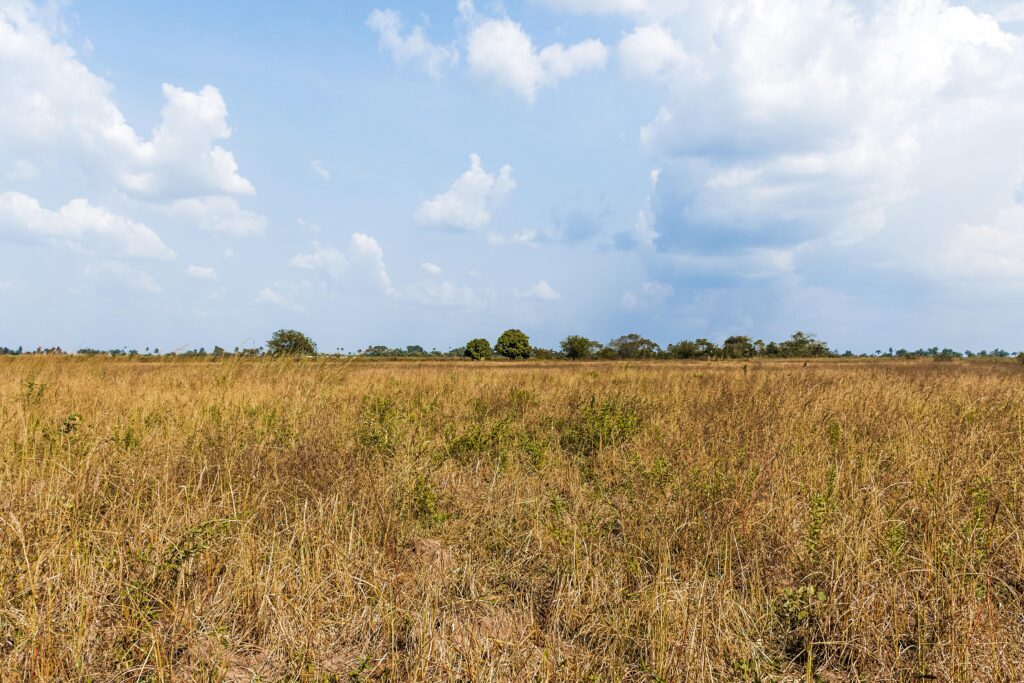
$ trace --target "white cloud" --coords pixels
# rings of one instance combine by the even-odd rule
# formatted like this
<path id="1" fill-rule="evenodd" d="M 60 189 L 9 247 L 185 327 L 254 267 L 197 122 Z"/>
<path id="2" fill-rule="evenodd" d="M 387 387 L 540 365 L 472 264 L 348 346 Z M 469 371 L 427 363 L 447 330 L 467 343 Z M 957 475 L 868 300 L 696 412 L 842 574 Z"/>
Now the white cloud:
<path id="1" fill-rule="evenodd" d="M 261 232 L 267 225 L 267 219 L 259 213 L 241 208 L 234 198 L 226 196 L 208 196 L 210 197 L 179 199 L 159 208 L 160 212 L 179 221 L 188 223 L 207 231 L 224 233 L 239 236 L 243 236 Z"/>
<path id="2" fill-rule="evenodd" d="M 354 273 L 360 279 L 374 285 L 382 291 L 391 295 L 394 290 L 384 264 L 383 257 L 383 251 L 377 241 L 371 236 L 361 233 L 354 233 L 348 247 L 348 257 Z"/>
<path id="3" fill-rule="evenodd" d="M 387 51 L 396 63 L 403 64 L 410 62 L 415 63 L 433 78 L 439 78 L 444 67 L 456 64 L 459 58 L 459 53 L 455 47 L 434 44 L 426 37 L 424 27 L 418 25 L 414 27 L 403 37 L 402 32 L 402 22 L 400 13 L 394 10 L 374 10 L 369 16 L 366 24 L 378 34 L 380 48 Z"/>
<path id="4" fill-rule="evenodd" d="M 442 274 L 442 270 L 441 267 L 431 262 L 424 262 L 420 264 L 420 266 L 422 271 L 428 275 L 433 276 L 438 276 Z"/>
<path id="5" fill-rule="evenodd" d="M 511 90 L 530 102 L 535 100 L 538 89 L 551 85 L 584 71 L 604 69 L 609 51 L 601 41 L 590 39 L 568 46 L 556 43 L 545 47 L 538 52 L 529 36 L 518 23 L 506 18 L 480 20 L 474 11 L 472 16 L 476 22 L 468 35 L 467 60 L 473 73 L 480 78 Z"/>
<path id="6" fill-rule="evenodd" d="M 322 161 L 318 160 L 312 160 L 311 165 L 312 169 L 323 179 L 326 181 L 330 180 L 331 176 L 330 172 L 323 163 Z"/>
<path id="7" fill-rule="evenodd" d="M 525 290 L 514 291 L 514 294 L 517 298 L 542 300 L 547 301 L 552 301 L 560 299 L 561 295 L 556 291 L 552 287 L 546 280 L 541 280 L 531 287 Z"/>
<path id="8" fill-rule="evenodd" d="M 1002 211 L 990 224 L 962 225 L 955 232 L 944 252 L 933 262 L 937 276 L 943 278 L 962 278 L 988 280 L 998 280 L 1003 287 L 1021 288 L 1024 275 L 1024 205 L 1015 205 Z"/>
<path id="9" fill-rule="evenodd" d="M 193 265 L 189 265 L 185 270 L 186 274 L 194 279 L 207 280 L 217 280 L 217 274 L 215 269 L 211 267 L 206 267 Z"/>
<path id="10" fill-rule="evenodd" d="M 678 69 L 691 68 L 695 66 L 694 62 L 672 35 L 668 28 L 658 25 L 639 26 L 619 43 L 619 55 L 626 70 L 632 74 L 657 79 L 666 78 Z"/>
<path id="11" fill-rule="evenodd" d="M 446 281 L 438 281 L 434 279 L 428 279 L 403 291 L 398 298 L 410 300 L 421 305 L 430 307 L 471 309 L 479 306 L 483 303 L 471 288 Z"/>
<path id="12" fill-rule="evenodd" d="M 900 0 L 878 3 L 727 0 L 717 3 L 684 3 L 666 0 L 547 0 L 548 5 L 571 11 L 621 14 L 634 23 L 617 46 L 625 73 L 664 87 L 664 105 L 640 132 L 644 149 L 663 171 L 634 227 L 635 240 L 655 246 L 647 261 L 654 269 L 667 268 L 694 292 L 772 277 L 789 283 L 787 293 L 807 287 L 884 287 L 883 278 L 932 278 L 950 287 L 950 275 L 985 274 L 992 280 L 1017 276 L 1019 246 L 1010 216 L 1016 216 L 1014 192 L 1021 185 L 1024 156 L 1016 143 L 1024 110 L 1024 39 L 999 25 L 1015 17 L 1010 4 L 980 1 L 958 6 L 944 0 Z M 639 306 L 647 298 L 642 291 L 631 293 Z"/>
<path id="13" fill-rule="evenodd" d="M 0 196 L 0 233 L 5 233 L 15 238 L 41 240 L 65 246 L 81 252 L 116 256 L 172 259 L 175 253 L 162 242 L 159 236 L 146 226 L 93 205 L 81 198 L 72 200 L 57 211 L 46 210 L 33 197 L 17 192 L 2 192 Z"/>
<path id="14" fill-rule="evenodd" d="M 286 283 L 278 283 L 269 287 L 265 287 L 258 292 L 254 302 L 258 303 L 274 305 L 287 310 L 296 311 L 300 311 L 304 310 L 304 306 L 296 300 L 292 293 L 285 293 L 285 289 L 291 290 L 296 288 Z"/>
<path id="15" fill-rule="evenodd" d="M 154 294 L 159 294 L 163 290 L 153 279 L 150 275 L 143 271 L 132 268 L 121 262 L 112 260 L 107 260 L 102 262 L 88 265 L 85 270 L 85 274 L 103 286 L 113 289 L 127 288 L 139 290 Z"/>
<path id="16" fill-rule="evenodd" d="M 506 164 L 500 170 L 497 176 L 488 173 L 482 168 L 480 157 L 475 153 L 470 155 L 470 169 L 456 180 L 448 191 L 422 203 L 414 215 L 418 222 L 428 225 L 446 225 L 469 230 L 479 229 L 491 221 L 491 208 L 516 187 L 516 182 L 512 176 L 512 168 Z"/>
<path id="17" fill-rule="evenodd" d="M 334 277 L 340 277 L 348 267 L 348 259 L 342 251 L 333 247 L 316 245 L 311 253 L 297 255 L 291 259 L 290 265 L 297 268 L 309 270 L 324 270 Z"/>
<path id="18" fill-rule="evenodd" d="M 525 229 L 508 236 L 492 232 L 488 236 L 488 243 L 495 246 L 520 246 L 537 247 L 538 239 L 542 236 L 535 230 L 529 229 Z"/>
<path id="19" fill-rule="evenodd" d="M 309 270 L 322 270 L 337 278 L 345 276 L 355 282 L 393 295 L 394 289 L 384 263 L 383 250 L 374 238 L 364 233 L 354 233 L 345 251 L 329 246 L 314 245 L 314 249 L 311 253 L 297 255 L 290 260 L 290 265 L 297 268 Z"/>
<path id="20" fill-rule="evenodd" d="M 163 87 L 165 101 L 161 121 L 148 140 L 140 138 L 111 98 L 111 85 L 94 74 L 78 60 L 74 50 L 54 36 L 37 9 L 30 3 L 14 0 L 0 5 L 0 92 L 4 92 L 4 105 L 0 110 L 0 156 L 26 159 L 66 174 L 70 164 L 77 164 L 90 174 L 103 174 L 123 189 L 153 197 L 219 193 L 253 194 L 252 184 L 239 174 L 233 154 L 215 143 L 230 136 L 225 103 L 218 90 L 208 85 L 193 93 L 166 83 Z"/>

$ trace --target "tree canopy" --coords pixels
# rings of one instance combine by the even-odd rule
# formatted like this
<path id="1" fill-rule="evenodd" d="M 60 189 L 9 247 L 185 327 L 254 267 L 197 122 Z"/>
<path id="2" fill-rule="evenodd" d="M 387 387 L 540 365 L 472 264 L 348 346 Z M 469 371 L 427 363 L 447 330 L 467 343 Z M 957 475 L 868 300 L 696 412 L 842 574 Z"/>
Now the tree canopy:
<path id="1" fill-rule="evenodd" d="M 290 329 L 282 329 L 275 332 L 267 343 L 268 354 L 277 355 L 316 355 L 317 347 L 310 337 L 296 330 Z"/>
<path id="2" fill-rule="evenodd" d="M 509 329 L 502 333 L 495 344 L 494 350 L 497 354 L 510 359 L 525 359 L 530 357 L 532 351 L 528 335 L 517 329 Z"/>
<path id="3" fill-rule="evenodd" d="M 477 338 L 468 342 L 465 347 L 464 356 L 473 360 L 483 360 L 491 357 L 492 353 L 491 345 L 488 340 L 481 338 Z"/>

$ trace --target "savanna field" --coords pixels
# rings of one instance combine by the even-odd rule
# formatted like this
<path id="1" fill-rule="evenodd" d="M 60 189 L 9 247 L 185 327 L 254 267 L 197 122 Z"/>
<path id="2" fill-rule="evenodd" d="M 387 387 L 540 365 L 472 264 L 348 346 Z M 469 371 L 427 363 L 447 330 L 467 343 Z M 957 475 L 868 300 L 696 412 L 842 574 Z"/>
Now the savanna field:
<path id="1" fill-rule="evenodd" d="M 310 359 L 152 360 L 24 357 L 0 358 L 0 681 L 556 681 L 1024 681 L 1024 367 L 1014 363 L 953 361 L 423 362 Z"/>

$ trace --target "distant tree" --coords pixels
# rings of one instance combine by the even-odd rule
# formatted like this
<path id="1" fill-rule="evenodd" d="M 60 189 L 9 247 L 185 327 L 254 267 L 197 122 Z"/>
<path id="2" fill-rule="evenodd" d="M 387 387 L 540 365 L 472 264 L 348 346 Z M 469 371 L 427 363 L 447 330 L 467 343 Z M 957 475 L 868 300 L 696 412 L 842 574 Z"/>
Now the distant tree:
<path id="1" fill-rule="evenodd" d="M 749 337 L 745 336 L 731 336 L 724 341 L 722 348 L 723 356 L 727 358 L 748 358 L 754 355 L 754 346 Z"/>
<path id="2" fill-rule="evenodd" d="M 597 350 L 601 347 L 600 343 L 579 335 L 571 335 L 561 342 L 561 348 L 566 357 L 573 360 L 587 359 L 592 357 Z"/>
<path id="3" fill-rule="evenodd" d="M 831 355 L 827 345 L 806 333 L 798 331 L 792 335 L 790 339 L 779 344 L 780 355 L 788 357 L 819 357 Z M 882 350 L 877 350 L 875 355 L 880 355 Z"/>
<path id="4" fill-rule="evenodd" d="M 423 347 L 419 345 L 408 345 L 405 350 L 406 355 L 414 355 L 416 356 L 425 355 L 425 351 Z"/>
<path id="5" fill-rule="evenodd" d="M 597 358 L 604 360 L 614 360 L 618 358 L 618 354 L 615 349 L 606 346 L 599 348 L 597 354 Z"/>
<path id="6" fill-rule="evenodd" d="M 495 344 L 494 350 L 497 354 L 513 360 L 529 358 L 532 351 L 528 335 L 517 329 L 509 329 L 502 333 Z"/>
<path id="7" fill-rule="evenodd" d="M 661 349 L 658 344 L 635 333 L 631 333 L 623 336 L 611 341 L 608 345 L 609 348 L 613 349 L 620 358 L 633 359 L 651 358 L 660 353 Z"/>
<path id="8" fill-rule="evenodd" d="M 464 352 L 464 356 L 473 360 L 483 360 L 491 357 L 492 351 L 490 343 L 486 339 L 479 338 L 471 340 L 467 343 Z"/>
<path id="9" fill-rule="evenodd" d="M 532 350 L 532 354 L 535 359 L 542 360 L 553 360 L 558 357 L 557 353 L 553 350 L 541 348 L 535 348 Z"/>
<path id="10" fill-rule="evenodd" d="M 282 329 L 275 332 L 267 343 L 268 354 L 277 355 L 316 355 L 316 345 L 311 338 L 296 330 L 286 330 Z"/>
<path id="11" fill-rule="evenodd" d="M 1016 359 L 1018 363 L 1023 364 L 1024 364 L 1024 352 L 1021 352 L 1016 355 Z"/>
<path id="12" fill-rule="evenodd" d="M 700 357 L 700 348 L 696 342 L 688 340 L 683 340 L 674 344 L 670 344 L 667 348 L 667 354 L 673 358 L 680 359 L 691 359 Z"/>

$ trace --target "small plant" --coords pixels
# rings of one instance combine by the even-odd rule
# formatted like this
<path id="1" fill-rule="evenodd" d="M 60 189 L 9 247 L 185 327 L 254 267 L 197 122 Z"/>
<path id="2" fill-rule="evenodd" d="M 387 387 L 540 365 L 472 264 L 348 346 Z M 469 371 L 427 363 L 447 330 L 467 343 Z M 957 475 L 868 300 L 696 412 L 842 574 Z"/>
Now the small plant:
<path id="1" fill-rule="evenodd" d="M 783 649 L 786 655 L 791 658 L 804 657 L 810 663 L 814 638 L 819 629 L 819 622 L 827 597 L 823 591 L 818 590 L 812 583 L 795 588 L 786 588 L 776 597 L 775 614 L 781 628 Z"/>
<path id="2" fill-rule="evenodd" d="M 411 497 L 412 513 L 414 517 L 427 527 L 436 527 L 442 525 L 450 516 L 441 510 L 438 495 L 434 487 L 427 477 L 421 474 L 417 478 L 414 484 Z"/>
<path id="3" fill-rule="evenodd" d="M 65 435 L 69 435 L 77 431 L 82 422 L 81 416 L 76 413 L 70 413 L 65 419 L 61 425 L 60 432 Z"/>

